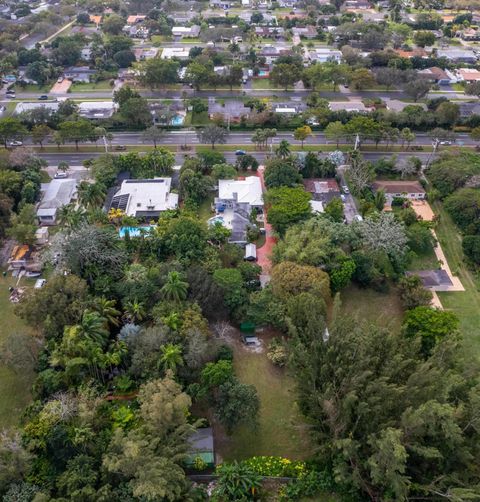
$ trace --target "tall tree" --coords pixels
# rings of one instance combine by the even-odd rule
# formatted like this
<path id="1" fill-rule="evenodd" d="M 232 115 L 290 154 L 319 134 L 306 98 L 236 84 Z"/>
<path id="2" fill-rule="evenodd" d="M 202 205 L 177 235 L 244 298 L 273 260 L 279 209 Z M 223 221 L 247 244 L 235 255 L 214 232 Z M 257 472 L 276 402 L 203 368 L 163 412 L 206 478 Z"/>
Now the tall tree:
<path id="1" fill-rule="evenodd" d="M 210 144 L 214 150 L 216 143 L 224 144 L 227 142 L 227 138 L 229 134 L 228 130 L 222 127 L 216 125 L 210 124 L 199 130 L 197 134 L 200 142 L 206 144 Z"/>

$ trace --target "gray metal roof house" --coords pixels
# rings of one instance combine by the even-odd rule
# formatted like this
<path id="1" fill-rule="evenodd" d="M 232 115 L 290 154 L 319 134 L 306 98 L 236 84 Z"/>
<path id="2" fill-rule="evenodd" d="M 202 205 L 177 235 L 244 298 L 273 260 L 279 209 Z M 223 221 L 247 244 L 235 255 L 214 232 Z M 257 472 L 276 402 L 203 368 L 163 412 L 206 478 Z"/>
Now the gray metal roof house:
<path id="1" fill-rule="evenodd" d="M 49 225 L 54 225 L 56 222 L 57 210 L 71 202 L 76 198 L 77 188 L 77 183 L 75 179 L 53 179 L 48 185 L 40 203 L 39 203 L 36 214 L 40 224 Z"/>

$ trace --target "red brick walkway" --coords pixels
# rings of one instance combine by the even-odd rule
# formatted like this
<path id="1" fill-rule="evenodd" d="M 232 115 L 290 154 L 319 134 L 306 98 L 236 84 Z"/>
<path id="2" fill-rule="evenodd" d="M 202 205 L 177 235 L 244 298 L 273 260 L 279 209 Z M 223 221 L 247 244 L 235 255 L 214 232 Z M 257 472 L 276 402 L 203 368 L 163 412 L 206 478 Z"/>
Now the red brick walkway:
<path id="1" fill-rule="evenodd" d="M 264 226 L 266 233 L 266 237 L 265 244 L 261 247 L 257 249 L 257 262 L 262 268 L 263 274 L 268 275 L 270 274 L 271 266 L 271 262 L 270 257 L 272 253 L 274 247 L 276 243 L 276 239 L 273 235 L 273 230 L 267 219 L 267 213 L 264 208 Z M 255 174 L 260 178 L 263 192 L 265 192 L 264 173 L 263 174 L 264 169 L 261 165 Z"/>

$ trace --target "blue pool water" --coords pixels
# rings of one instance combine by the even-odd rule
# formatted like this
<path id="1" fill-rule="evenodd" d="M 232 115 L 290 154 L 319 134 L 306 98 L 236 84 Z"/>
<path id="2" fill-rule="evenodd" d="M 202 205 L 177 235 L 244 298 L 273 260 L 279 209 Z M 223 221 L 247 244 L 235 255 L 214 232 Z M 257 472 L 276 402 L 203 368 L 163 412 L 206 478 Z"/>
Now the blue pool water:
<path id="1" fill-rule="evenodd" d="M 184 117 L 181 115 L 176 115 L 172 118 L 171 123 L 171 125 L 175 126 L 179 126 L 183 125 L 184 121 Z"/>
<path id="2" fill-rule="evenodd" d="M 120 238 L 124 238 L 127 232 L 128 232 L 130 237 L 138 237 L 142 235 L 142 233 L 146 234 L 150 233 L 153 227 L 152 225 L 148 225 L 150 226 L 134 227 L 121 227 L 119 230 L 119 234 Z"/>
<path id="3" fill-rule="evenodd" d="M 259 70 L 258 75 L 259 76 L 267 76 L 268 74 L 268 72 L 264 70 Z"/>
<path id="4" fill-rule="evenodd" d="M 214 216 L 208 220 L 208 224 L 212 226 L 216 224 L 217 223 L 221 223 L 223 226 L 224 222 L 224 218 L 220 216 Z"/>

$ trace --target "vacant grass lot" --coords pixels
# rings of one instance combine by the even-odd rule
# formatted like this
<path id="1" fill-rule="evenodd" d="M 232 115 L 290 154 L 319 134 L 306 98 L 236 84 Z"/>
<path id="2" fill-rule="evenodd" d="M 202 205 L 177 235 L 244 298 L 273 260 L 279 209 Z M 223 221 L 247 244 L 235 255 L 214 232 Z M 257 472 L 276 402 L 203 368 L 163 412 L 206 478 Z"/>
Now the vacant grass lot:
<path id="1" fill-rule="evenodd" d="M 84 92 L 105 91 L 113 89 L 110 84 L 110 80 L 103 80 L 98 82 L 84 83 L 75 83 L 70 87 L 69 92 L 73 93 L 76 92 Z"/>
<path id="2" fill-rule="evenodd" d="M 458 276 L 465 288 L 465 292 L 437 293 L 444 308 L 454 311 L 460 319 L 460 326 L 464 339 L 466 351 L 476 357 L 480 358 L 480 280 L 464 265 L 461 243 L 461 236 L 450 217 L 441 204 L 437 202 L 433 206 L 434 210 L 441 217 L 436 230 L 437 236 L 445 254 L 453 274 Z"/>
<path id="3" fill-rule="evenodd" d="M 15 372 L 0 363 L 0 430 L 4 428 L 17 424 L 24 409 L 28 404 L 31 398 L 30 391 L 34 375 L 33 368 L 28 368 L 22 372 Z M 22 333 L 29 331 L 21 319 L 14 314 L 14 306 L 9 300 L 9 286 L 15 286 L 17 278 L 12 278 L 10 275 L 6 277 L 0 276 L 0 317 L 2 324 L 0 331 L 0 345 L 2 345 L 11 334 Z M 21 285 L 25 285 L 25 279 L 22 279 Z"/>
<path id="4" fill-rule="evenodd" d="M 233 345 L 234 351 L 234 365 L 236 374 L 241 381 L 256 387 L 261 403 L 258 425 L 255 430 L 245 427 L 241 427 L 230 437 L 223 438 L 217 446 L 219 453 L 224 460 L 240 460 L 256 455 L 279 455 L 294 459 L 306 459 L 312 454 L 311 445 L 308 439 L 307 426 L 299 412 L 295 402 L 294 380 L 284 371 L 273 366 L 267 358 L 265 351 L 261 353 L 256 353 L 246 348 L 236 339 Z M 267 345 L 272 335 L 266 334 L 262 338 Z"/>
<path id="5" fill-rule="evenodd" d="M 394 286 L 390 286 L 388 293 L 377 292 L 371 289 L 363 289 L 351 284 L 350 286 L 341 292 L 341 312 L 356 317 L 361 321 L 365 321 L 395 330 L 400 329 L 403 317 L 403 310 L 398 292 Z"/>

